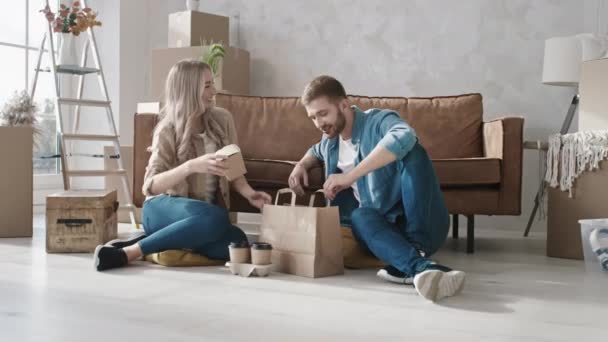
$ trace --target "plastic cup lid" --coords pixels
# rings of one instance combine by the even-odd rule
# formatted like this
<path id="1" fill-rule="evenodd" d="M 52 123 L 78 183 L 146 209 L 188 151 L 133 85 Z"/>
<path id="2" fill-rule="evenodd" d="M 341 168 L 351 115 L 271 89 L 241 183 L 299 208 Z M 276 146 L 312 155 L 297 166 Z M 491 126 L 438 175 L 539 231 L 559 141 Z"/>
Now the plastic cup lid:
<path id="1" fill-rule="evenodd" d="M 242 241 L 240 242 L 231 242 L 229 246 L 232 248 L 249 248 L 249 245 L 247 241 Z"/>
<path id="2" fill-rule="evenodd" d="M 268 243 L 261 242 L 257 242 L 252 244 L 252 248 L 258 250 L 272 250 L 272 245 Z"/>

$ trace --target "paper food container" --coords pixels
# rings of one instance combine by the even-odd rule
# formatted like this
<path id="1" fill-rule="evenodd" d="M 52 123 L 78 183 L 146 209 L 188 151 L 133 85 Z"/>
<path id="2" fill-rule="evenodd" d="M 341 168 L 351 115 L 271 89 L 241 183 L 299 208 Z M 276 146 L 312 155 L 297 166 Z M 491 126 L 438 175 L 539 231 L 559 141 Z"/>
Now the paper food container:
<path id="1" fill-rule="evenodd" d="M 225 162 L 227 169 L 225 175 L 228 180 L 232 181 L 238 178 L 247 173 L 242 155 L 240 148 L 236 145 L 232 144 L 224 147 L 216 152 L 216 156 L 222 156 L 227 158 Z"/>

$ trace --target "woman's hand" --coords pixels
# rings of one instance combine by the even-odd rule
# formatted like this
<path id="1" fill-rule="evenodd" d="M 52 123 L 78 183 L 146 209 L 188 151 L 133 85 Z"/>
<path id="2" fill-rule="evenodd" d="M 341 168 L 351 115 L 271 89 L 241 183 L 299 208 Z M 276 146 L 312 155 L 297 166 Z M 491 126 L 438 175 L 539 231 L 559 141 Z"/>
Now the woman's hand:
<path id="1" fill-rule="evenodd" d="M 187 162 L 187 166 L 188 174 L 198 173 L 202 173 L 211 174 L 218 176 L 224 176 L 224 174 L 227 169 L 225 165 L 225 161 L 226 157 L 222 156 L 218 156 L 212 153 L 192 159 Z"/>
<path id="2" fill-rule="evenodd" d="M 246 197 L 250 204 L 255 207 L 261 210 L 264 205 L 266 204 L 270 204 L 272 201 L 272 197 L 268 194 L 264 192 L 258 191 L 253 191 Z"/>

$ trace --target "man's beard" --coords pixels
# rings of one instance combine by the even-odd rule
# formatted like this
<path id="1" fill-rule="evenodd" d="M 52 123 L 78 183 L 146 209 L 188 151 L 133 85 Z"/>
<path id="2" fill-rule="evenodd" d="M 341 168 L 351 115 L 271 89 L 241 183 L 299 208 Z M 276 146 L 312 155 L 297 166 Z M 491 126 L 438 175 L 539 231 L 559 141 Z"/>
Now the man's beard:
<path id="1" fill-rule="evenodd" d="M 343 112 L 339 109 L 338 109 L 336 122 L 335 124 L 330 126 L 331 129 L 332 127 L 332 132 L 325 133 L 328 137 L 333 139 L 334 138 L 338 136 L 344 130 L 346 123 L 345 116 Z"/>

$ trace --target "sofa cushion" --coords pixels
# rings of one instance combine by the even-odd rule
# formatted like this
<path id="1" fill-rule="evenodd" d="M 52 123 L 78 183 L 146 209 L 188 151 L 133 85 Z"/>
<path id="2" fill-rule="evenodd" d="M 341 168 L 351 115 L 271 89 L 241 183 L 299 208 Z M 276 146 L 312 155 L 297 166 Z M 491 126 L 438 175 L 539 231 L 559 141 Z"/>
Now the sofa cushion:
<path id="1" fill-rule="evenodd" d="M 351 228 L 342 226 L 341 231 L 343 244 L 344 264 L 345 267 L 351 269 L 378 268 L 382 268 L 386 266 L 386 264 L 379 260 L 366 249 L 361 246 L 354 237 Z"/>
<path id="2" fill-rule="evenodd" d="M 432 160 L 437 176 L 442 186 L 463 186 L 492 185 L 499 184 L 501 179 L 500 163 L 500 159 L 492 158 L 464 158 L 460 159 L 438 159 Z M 249 181 L 258 185 L 281 188 L 288 186 L 288 178 L 296 162 L 269 160 L 258 160 L 246 159 L 245 164 L 248 172 L 246 176 Z M 309 172 L 309 188 L 316 189 L 322 188 L 324 181 L 323 169 L 316 168 Z"/>
<path id="3" fill-rule="evenodd" d="M 246 177 L 249 182 L 262 185 L 275 186 L 279 188 L 283 188 L 288 186 L 288 179 L 296 163 L 296 162 L 273 160 L 244 159 L 247 171 Z M 324 180 L 323 169 L 319 167 L 309 170 L 309 187 L 316 189 L 321 188 Z"/>
<path id="4" fill-rule="evenodd" d="M 225 261 L 212 259 L 194 252 L 186 250 L 166 250 L 159 252 L 150 254 L 145 256 L 144 260 L 168 267 L 181 267 L 204 266 L 220 266 L 225 264 Z"/>
<path id="5" fill-rule="evenodd" d="M 494 158 L 466 158 L 462 159 L 436 159 L 432 160 L 435 171 L 442 187 L 468 186 L 491 185 L 496 185 L 500 183 L 501 179 L 501 160 Z"/>
<path id="6" fill-rule="evenodd" d="M 483 110 L 481 94 L 467 94 L 455 96 L 420 98 L 376 97 L 349 96 L 350 102 L 365 110 L 371 108 L 385 108 L 397 111 L 406 122 L 414 128 L 421 144 L 433 159 L 454 158 L 471 158 L 483 156 Z"/>
<path id="7" fill-rule="evenodd" d="M 395 110 L 415 129 L 421 143 L 432 158 L 462 158 L 483 157 L 482 117 L 483 113 L 481 94 L 466 94 L 455 96 L 420 98 L 348 96 L 351 103 L 364 110 L 372 108 L 383 108 Z M 321 134 L 308 117 L 298 97 L 264 97 L 217 94 L 217 105 L 230 111 L 234 116 L 239 142 L 245 158 L 283 160 L 299 160 L 309 147 L 320 140 Z"/>

